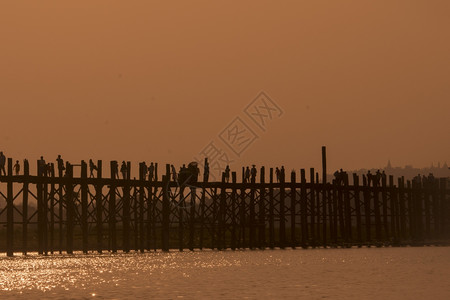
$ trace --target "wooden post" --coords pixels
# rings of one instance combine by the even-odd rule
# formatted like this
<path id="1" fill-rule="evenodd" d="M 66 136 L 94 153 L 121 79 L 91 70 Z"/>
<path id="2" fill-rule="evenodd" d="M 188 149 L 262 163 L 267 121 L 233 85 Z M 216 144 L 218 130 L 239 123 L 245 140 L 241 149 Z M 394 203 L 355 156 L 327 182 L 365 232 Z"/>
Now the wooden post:
<path id="1" fill-rule="evenodd" d="M 12 158 L 8 158 L 8 163 L 7 170 L 8 168 L 7 179 L 7 256 L 12 257 L 14 252 L 14 205 L 13 200 L 14 202 L 13 189 L 13 163 Z"/>
<path id="2" fill-rule="evenodd" d="M 390 236 L 388 218 L 388 207 L 387 188 L 387 180 L 386 176 L 381 176 L 382 182 L 382 206 L 383 206 L 382 210 L 383 216 L 382 216 L 384 232 L 384 240 L 388 240 Z"/>
<path id="3" fill-rule="evenodd" d="M 118 167 L 118 161 L 111 161 L 111 180 L 109 196 L 110 196 L 109 203 L 109 234 L 111 242 L 111 249 L 112 253 L 117 253 L 117 243 L 116 220 L 116 189 L 117 181 L 115 171 Z"/>
<path id="4" fill-rule="evenodd" d="M 274 203 L 273 176 L 273 168 L 270 168 L 269 197 L 269 247 L 274 250 L 275 242 L 275 237 L 274 216 Z"/>
<path id="5" fill-rule="evenodd" d="M 391 174 L 389 177 L 390 205 L 390 215 L 391 229 L 390 227 L 391 234 L 394 239 L 394 244 L 398 245 L 399 241 L 399 218 L 398 209 L 399 211 L 398 199 L 397 190 L 394 184 L 394 178 Z"/>
<path id="6" fill-rule="evenodd" d="M 317 245 L 319 245 L 321 240 L 322 226 L 321 220 L 323 221 L 321 218 L 321 209 L 319 208 L 324 207 L 324 206 L 321 200 L 321 191 L 322 189 L 319 183 L 320 183 L 319 178 L 319 174 L 320 173 L 316 172 L 314 188 L 315 192 L 316 203 L 317 221 L 316 231 Z"/>
<path id="7" fill-rule="evenodd" d="M 54 216 L 55 196 L 56 191 L 55 190 L 55 174 L 54 165 L 55 164 L 51 163 L 51 170 L 50 168 L 51 176 L 51 181 L 50 196 L 49 194 L 50 200 L 50 207 L 49 211 L 50 215 L 50 226 L 49 230 L 50 236 L 50 253 L 53 254 L 54 252 L 54 231 L 55 223 Z"/>
<path id="8" fill-rule="evenodd" d="M 127 165 L 127 172 L 126 177 L 124 180 L 123 193 L 123 197 L 122 201 L 123 205 L 123 212 L 122 210 L 123 216 L 123 251 L 127 253 L 130 251 L 130 196 L 130 187 L 129 183 L 130 175 L 130 167 L 128 163 Z"/>
<path id="9" fill-rule="evenodd" d="M 406 188 L 408 208 L 409 237 L 411 240 L 415 238 L 415 233 L 414 218 L 415 208 L 414 210 L 411 182 L 410 180 L 407 180 L 407 186 Z"/>
<path id="10" fill-rule="evenodd" d="M 242 182 L 240 196 L 239 214 L 240 216 L 240 239 L 239 237 L 240 248 L 247 248 L 246 239 L 246 193 L 245 174 L 245 170 L 243 166 L 242 171 Z"/>
<path id="11" fill-rule="evenodd" d="M 322 220 L 323 232 L 322 237 L 323 241 L 323 247 L 327 248 L 327 194 L 327 183 L 326 162 L 326 147 L 322 146 L 322 182 L 323 186 L 322 193 L 322 215 L 323 219 Z M 330 223 L 331 225 L 331 220 Z"/>
<path id="12" fill-rule="evenodd" d="M 142 254 L 145 250 L 145 238 L 146 236 L 144 232 L 144 208 L 145 190 L 144 185 L 146 168 L 145 163 L 141 163 L 139 171 L 139 179 L 140 183 L 139 190 L 139 249 Z"/>
<path id="13" fill-rule="evenodd" d="M 23 202 L 22 221 L 23 225 L 22 236 L 22 251 L 23 255 L 27 255 L 28 245 L 28 204 L 29 182 L 29 165 L 28 160 L 24 160 L 24 175 L 23 196 Z"/>
<path id="14" fill-rule="evenodd" d="M 398 178 L 398 187 L 399 185 L 398 192 L 399 207 L 400 213 L 400 239 L 402 240 L 406 238 L 406 209 L 405 205 L 404 184 L 404 177 L 400 178 Z"/>
<path id="15" fill-rule="evenodd" d="M 381 237 L 381 222 L 379 197 L 379 191 L 378 182 L 376 178 L 374 181 L 373 179 L 374 206 L 375 216 L 376 236 L 376 240 L 377 246 L 379 246 L 382 238 Z"/>
<path id="16" fill-rule="evenodd" d="M 258 208 L 259 212 L 259 228 L 258 232 L 259 234 L 258 245 L 260 249 L 265 249 L 265 230 L 266 232 L 265 223 L 265 205 L 266 199 L 265 194 L 266 190 L 265 185 L 265 168 L 263 165 L 260 170 L 260 181 L 261 185 L 260 189 L 259 206 Z M 234 209 L 233 212 L 234 214 Z"/>
<path id="17" fill-rule="evenodd" d="M 72 181 L 73 175 L 73 167 L 70 163 L 66 162 L 66 176 L 65 180 L 66 184 L 66 208 L 67 212 L 66 231 L 66 250 L 67 254 L 73 254 L 73 241 L 74 219 L 75 211 L 74 207 L 73 194 L 73 185 Z"/>
<path id="18" fill-rule="evenodd" d="M 353 240 L 352 233 L 352 218 L 350 201 L 349 188 L 349 181 L 348 174 L 345 174 L 344 181 L 344 191 L 343 189 L 344 197 L 344 205 L 345 227 L 345 240 L 347 244 L 346 246 L 350 248 L 350 244 Z"/>
<path id="19" fill-rule="evenodd" d="M 307 211 L 308 207 L 307 206 L 307 201 L 306 180 L 306 174 L 305 169 L 301 169 L 301 192 L 300 196 L 301 220 L 301 230 L 302 236 L 301 240 L 302 248 L 307 248 L 308 246 L 309 237 L 308 232 Z"/>
<path id="20" fill-rule="evenodd" d="M 58 187 L 58 203 L 59 201 L 58 210 L 59 220 L 58 224 L 59 234 L 59 244 L 58 242 L 59 253 L 62 254 L 64 246 L 63 244 L 64 238 L 64 203 L 65 203 L 64 196 L 64 183 L 59 182 Z M 62 167 L 58 166 L 58 176 L 60 180 L 63 179 L 63 168 L 62 170 L 63 165 L 60 166 Z M 67 206 L 66 208 L 66 215 L 67 213 Z M 66 223 L 67 221 L 67 214 L 66 216 Z"/>
<path id="21" fill-rule="evenodd" d="M 340 193 L 339 189 L 335 180 L 333 180 L 333 188 L 331 196 L 332 196 L 332 214 L 330 212 L 330 216 L 332 215 L 333 223 L 332 230 L 330 229 L 332 233 L 332 237 L 333 245 L 337 247 L 338 241 L 338 221 L 343 219 L 340 218 L 341 207 L 340 203 L 341 203 L 340 199 L 338 199 L 341 193 Z M 342 226 L 341 228 L 341 234 L 342 232 Z"/>
<path id="22" fill-rule="evenodd" d="M 37 174 L 38 182 L 36 183 L 37 197 L 37 218 L 38 240 L 38 254 L 42 255 L 43 253 L 43 225 L 42 227 L 43 221 L 43 184 L 41 181 L 43 176 L 44 170 L 43 172 L 44 166 L 43 168 L 44 163 L 42 159 L 37 161 Z"/>
<path id="23" fill-rule="evenodd" d="M 440 178 L 439 186 L 440 192 L 440 209 L 441 213 L 440 220 L 440 227 L 443 240 L 444 239 L 446 239 L 450 237 L 450 228 L 449 223 L 447 220 L 449 213 L 449 205 L 447 202 L 446 196 L 447 192 L 446 185 L 446 178 Z"/>
<path id="24" fill-rule="evenodd" d="M 82 240 L 82 250 L 84 254 L 87 254 L 88 250 L 88 219 L 87 221 L 88 215 L 87 207 L 88 205 L 88 198 L 87 200 L 88 195 L 87 176 L 88 176 L 87 171 L 87 165 L 85 161 L 82 161 L 81 164 L 81 207 L 82 210 L 81 215 Z"/>
<path id="25" fill-rule="evenodd" d="M 176 208 L 178 211 L 178 231 L 179 247 L 179 251 L 182 252 L 184 247 L 183 243 L 184 241 L 184 216 L 185 202 L 184 191 L 184 187 L 183 185 L 180 189 L 179 200 L 178 204 Z"/>
<path id="26" fill-rule="evenodd" d="M 364 206 L 365 224 L 366 234 L 365 239 L 366 241 L 370 246 L 371 242 L 371 213 L 370 192 L 369 188 L 370 188 L 367 184 L 367 180 L 366 176 L 363 176 L 363 188 Z"/>
<path id="27" fill-rule="evenodd" d="M 44 165 L 43 176 L 44 181 L 43 188 L 42 210 L 41 214 L 42 218 L 42 229 L 43 249 L 43 253 L 48 256 L 48 210 L 49 212 L 48 205 L 48 179 L 47 181 L 48 175 L 48 171 L 47 164 Z"/>
<path id="28" fill-rule="evenodd" d="M 195 224 L 196 218 L 195 214 L 196 212 L 196 202 L 195 204 L 196 198 L 196 188 L 191 186 L 190 191 L 191 198 L 190 203 L 190 207 L 189 228 L 189 250 L 193 251 L 194 249 L 195 228 Z"/>
<path id="29" fill-rule="evenodd" d="M 162 230 L 161 234 L 162 240 L 162 251 L 169 251 L 169 241 L 170 219 L 170 203 L 169 195 L 170 173 L 170 165 L 166 164 L 166 175 L 164 175 L 162 181 L 163 185 L 163 189 L 162 194 L 163 192 L 162 215 Z"/>
<path id="30" fill-rule="evenodd" d="M 362 233 L 361 212 L 360 192 L 359 185 L 359 179 L 358 175 L 354 173 L 353 175 L 354 191 L 355 210 L 356 212 L 356 220 L 357 226 L 356 224 L 357 234 L 357 242 L 359 247 L 363 246 L 362 245 Z"/>
<path id="31" fill-rule="evenodd" d="M 219 220 L 218 249 L 222 250 L 226 248 L 225 244 L 226 220 L 226 188 L 225 177 L 225 173 L 222 173 L 221 187 L 220 192 L 220 202 L 219 207 L 218 222 Z"/>
<path id="32" fill-rule="evenodd" d="M 314 176 L 315 173 L 314 168 L 310 168 L 310 216 L 311 224 L 310 228 L 312 229 L 310 230 L 311 236 L 311 245 L 314 249 L 316 246 L 316 215 L 318 221 L 318 217 L 316 207 L 315 187 Z"/>
<path id="33" fill-rule="evenodd" d="M 255 212 L 255 180 L 254 176 L 251 177 L 250 189 L 250 193 L 249 214 L 249 248 L 254 250 L 255 246 L 255 227 L 256 223 Z"/>
<path id="34" fill-rule="evenodd" d="M 206 203 L 205 204 L 206 196 L 206 190 L 204 186 L 204 184 L 202 188 L 202 193 L 200 201 L 200 228 L 199 245 L 199 249 L 202 250 L 203 248 L 204 242 L 205 216 L 205 211 L 206 211 L 205 207 Z"/>
<path id="35" fill-rule="evenodd" d="M 96 198 L 96 217 L 97 225 L 96 223 L 97 231 L 97 252 L 101 254 L 103 249 L 102 243 L 103 239 L 103 197 L 102 192 L 103 186 L 101 182 L 102 182 L 102 161 L 98 159 L 97 166 L 97 179 L 98 177 L 97 183 L 95 187 L 96 191 L 95 200 Z"/>
<path id="36" fill-rule="evenodd" d="M 236 172 L 232 172 L 232 195 L 231 193 L 232 208 L 231 223 L 232 221 L 231 234 L 231 250 L 235 250 L 237 246 L 236 237 L 237 222 L 236 221 L 237 209 L 236 209 L 238 205 L 237 200 L 237 193 L 236 184 L 237 180 L 236 176 Z"/>
<path id="37" fill-rule="evenodd" d="M 296 247 L 297 242 L 296 239 L 296 202 L 297 204 L 296 195 L 296 186 L 295 188 L 296 180 L 296 174 L 295 172 L 291 172 L 291 176 L 290 197 L 290 214 L 291 220 L 290 224 L 291 236 L 290 238 L 291 242 L 291 246 L 294 250 Z M 300 200 L 301 218 L 301 222 L 302 228 L 301 226 L 302 238 L 302 246 L 304 245 L 303 241 L 304 237 L 303 233 L 304 229 L 303 224 L 303 203 L 304 199 L 302 197 Z M 303 193 L 304 186 L 302 185 L 301 189 L 301 193 Z"/>
<path id="38" fill-rule="evenodd" d="M 286 242 L 286 233 L 285 224 L 286 220 L 285 213 L 285 175 L 284 171 L 281 171 L 280 181 L 279 204 L 279 247 L 284 250 Z"/>

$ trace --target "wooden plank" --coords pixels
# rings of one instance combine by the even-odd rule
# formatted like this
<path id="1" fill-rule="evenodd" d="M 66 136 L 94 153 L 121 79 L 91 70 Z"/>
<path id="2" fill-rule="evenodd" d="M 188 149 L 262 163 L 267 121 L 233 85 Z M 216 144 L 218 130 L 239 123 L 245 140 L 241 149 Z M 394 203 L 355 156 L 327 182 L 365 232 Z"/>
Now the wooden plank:
<path id="1" fill-rule="evenodd" d="M 59 236 L 58 241 L 59 254 L 62 254 L 64 247 L 64 202 L 65 204 L 64 195 L 64 183 L 59 182 L 58 187 L 58 214 L 59 218 L 58 223 Z M 58 179 L 62 179 L 64 174 L 62 173 L 64 172 L 63 167 L 65 170 L 62 160 L 60 161 L 62 162 L 58 162 Z"/>

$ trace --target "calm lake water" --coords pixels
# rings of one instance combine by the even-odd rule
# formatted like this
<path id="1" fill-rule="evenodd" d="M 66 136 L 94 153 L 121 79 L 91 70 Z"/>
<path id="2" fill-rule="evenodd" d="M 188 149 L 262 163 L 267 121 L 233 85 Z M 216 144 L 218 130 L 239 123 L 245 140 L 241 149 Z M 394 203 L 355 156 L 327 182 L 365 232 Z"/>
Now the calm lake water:
<path id="1" fill-rule="evenodd" d="M 167 253 L 82 255 L 59 255 L 48 257 L 32 255 L 26 257 L 0 258 L 0 299 L 136 299 L 192 299 L 205 298 L 280 299 L 284 298 L 323 299 L 450 299 L 450 247 L 422 247 L 413 248 L 310 249 L 306 250 L 222 251 L 171 252 Z"/>

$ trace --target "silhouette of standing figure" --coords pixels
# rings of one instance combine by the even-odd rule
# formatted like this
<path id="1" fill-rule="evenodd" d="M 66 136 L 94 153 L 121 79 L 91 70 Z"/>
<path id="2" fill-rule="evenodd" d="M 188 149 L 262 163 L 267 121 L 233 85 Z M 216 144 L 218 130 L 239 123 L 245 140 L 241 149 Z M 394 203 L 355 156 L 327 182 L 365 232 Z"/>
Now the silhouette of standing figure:
<path id="1" fill-rule="evenodd" d="M 43 160 L 43 156 L 41 156 L 39 162 L 38 161 L 39 170 L 38 170 L 40 175 L 45 175 L 47 170 L 47 166 L 44 159 Z"/>
<path id="2" fill-rule="evenodd" d="M 247 165 L 245 172 L 245 177 L 244 175 L 245 181 L 245 183 L 249 183 L 250 179 L 250 170 L 248 166 Z"/>
<path id="3" fill-rule="evenodd" d="M 119 178 L 118 173 L 118 162 L 116 161 L 112 161 L 112 166 L 111 164 L 112 170 L 113 179 Z"/>
<path id="4" fill-rule="evenodd" d="M 151 182 L 154 178 L 154 171 L 155 169 L 154 164 L 152 161 L 149 167 L 148 166 L 149 175 L 149 179 Z"/>
<path id="5" fill-rule="evenodd" d="M 127 166 L 125 162 L 126 161 L 123 161 L 121 167 L 120 172 L 122 173 L 123 179 L 126 179 L 127 175 Z"/>
<path id="6" fill-rule="evenodd" d="M 208 159 L 205 159 L 204 170 L 204 177 L 203 181 L 206 182 L 208 182 L 209 174 L 209 164 L 207 160 Z"/>
<path id="7" fill-rule="evenodd" d="M 251 174 L 251 181 L 253 182 L 257 181 L 256 180 L 257 171 L 255 165 L 252 165 Z"/>
<path id="8" fill-rule="evenodd" d="M 280 176 L 283 181 L 284 183 L 285 181 L 285 170 L 284 166 L 282 166 L 280 172 Z"/>
<path id="9" fill-rule="evenodd" d="M 280 170 L 277 166 L 275 171 L 276 177 L 276 181 L 279 182 L 280 182 Z"/>
<path id="10" fill-rule="evenodd" d="M 229 182 L 230 176 L 230 168 L 228 164 L 225 169 L 225 181 L 228 182 Z"/>
<path id="11" fill-rule="evenodd" d="M 5 163 L 6 165 L 6 158 L 4 154 L 2 153 L 4 152 L 0 152 L 0 175 L 2 175 L 2 172 L 6 177 Z"/>
<path id="12" fill-rule="evenodd" d="M 174 165 L 171 165 L 172 174 L 172 178 L 174 182 L 177 182 L 177 173 L 175 168 Z"/>
<path id="13" fill-rule="evenodd" d="M 20 165 L 18 160 L 16 160 L 16 162 L 14 166 L 15 174 L 15 175 L 19 175 L 20 171 Z"/>
<path id="14" fill-rule="evenodd" d="M 57 159 L 56 159 L 59 172 L 62 174 L 63 171 L 65 170 L 63 158 L 62 160 L 61 155 L 58 155 Z"/>
<path id="15" fill-rule="evenodd" d="M 97 173 L 98 169 L 97 166 L 93 163 L 92 159 L 89 160 L 90 174 L 90 178 L 95 176 L 93 175 L 94 169 Z"/>

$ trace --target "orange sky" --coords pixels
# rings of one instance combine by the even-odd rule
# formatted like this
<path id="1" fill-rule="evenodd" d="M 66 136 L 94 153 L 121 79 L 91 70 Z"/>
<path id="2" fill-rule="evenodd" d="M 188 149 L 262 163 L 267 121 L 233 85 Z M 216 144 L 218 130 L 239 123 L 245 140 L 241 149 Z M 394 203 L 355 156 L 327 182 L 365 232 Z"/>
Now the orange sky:
<path id="1" fill-rule="evenodd" d="M 70 1 L 28 1 L 1 1 L 0 6 L 0 147 L 9 157 L 35 159 L 42 154 L 53 161 L 59 153 L 73 162 L 90 159 L 172 162 L 177 165 L 188 162 L 212 141 L 234 160 L 232 168 L 247 164 L 274 166 L 283 164 L 289 169 L 320 167 L 321 145 L 327 145 L 329 169 L 340 168 L 383 167 L 389 158 L 394 166 L 409 164 L 424 166 L 450 160 L 450 1 L 440 1 L 339 1 Z M 244 114 L 244 109 L 261 91 L 265 91 L 284 112 L 281 117 L 272 119 L 264 132 Z M 238 158 L 218 136 L 237 116 L 259 136 Z"/>

